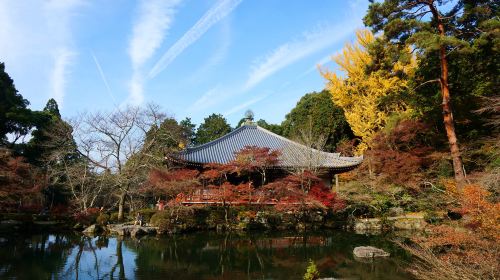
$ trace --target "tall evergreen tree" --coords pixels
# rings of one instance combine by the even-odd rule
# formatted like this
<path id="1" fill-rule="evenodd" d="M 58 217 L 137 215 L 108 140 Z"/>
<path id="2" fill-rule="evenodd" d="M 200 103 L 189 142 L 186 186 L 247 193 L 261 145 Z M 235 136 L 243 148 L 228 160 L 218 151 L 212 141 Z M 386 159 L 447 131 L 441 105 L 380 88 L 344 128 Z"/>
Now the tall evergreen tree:
<path id="1" fill-rule="evenodd" d="M 28 143 L 25 153 L 29 161 L 40 168 L 44 174 L 47 180 L 47 186 L 43 191 L 50 205 L 65 203 L 70 195 L 66 184 L 68 179 L 67 172 L 68 167 L 77 164 L 82 164 L 80 155 L 78 151 L 76 143 L 73 137 L 73 127 L 61 118 L 57 102 L 53 99 L 49 99 L 43 111 L 35 113 L 37 117 L 36 124 L 36 128 L 32 133 L 32 137 Z"/>
<path id="2" fill-rule="evenodd" d="M 465 178 L 461 154 L 455 130 L 455 124 L 452 106 L 452 92 L 450 84 L 450 72 L 449 61 L 451 53 L 465 52 L 470 50 L 470 41 L 466 38 L 479 30 L 468 30 L 467 26 L 479 14 L 497 9 L 498 4 L 493 1 L 473 1 L 463 0 L 455 2 L 449 10 L 450 1 L 436 0 L 386 0 L 382 2 L 371 1 L 368 13 L 364 19 L 366 25 L 372 28 L 375 32 L 382 31 L 389 42 L 402 47 L 412 46 L 419 55 L 428 58 L 427 63 L 439 67 L 434 74 L 434 79 L 425 82 L 436 81 L 440 86 L 443 121 L 450 148 L 456 181 L 461 184 Z M 466 36 L 456 36 L 462 32 L 470 34 Z M 498 26 L 498 15 L 495 23 L 489 22 Z"/>
<path id="3" fill-rule="evenodd" d="M 57 102 L 52 98 L 50 98 L 45 106 L 43 111 L 48 113 L 55 117 L 60 119 L 61 117 Z"/>
<path id="4" fill-rule="evenodd" d="M 5 64 L 0 62 L 0 144 L 7 144 L 7 135 L 11 133 L 16 134 L 17 138 L 27 134 L 33 125 L 33 116 L 27 107 L 29 104 L 28 100 L 24 99 L 21 94 L 19 94 L 9 74 L 5 72 Z"/>
<path id="5" fill-rule="evenodd" d="M 274 133 L 279 135 L 283 135 L 283 129 L 281 125 L 279 124 L 270 124 L 265 121 L 266 120 L 260 119 L 256 122 L 257 124 L 257 125 L 266 129 Z"/>
<path id="6" fill-rule="evenodd" d="M 220 114 L 216 114 L 214 113 L 204 119 L 204 121 L 197 130 L 196 135 L 196 144 L 198 145 L 206 143 L 216 139 L 223 136 L 231 131 L 231 128 L 226 119 Z"/>
<path id="7" fill-rule="evenodd" d="M 282 131 L 284 136 L 290 138 L 299 138 L 302 133 L 311 130 L 313 138 L 325 138 L 325 150 L 330 152 L 335 150 L 337 144 L 343 139 L 350 139 L 354 136 L 349 125 L 346 120 L 343 110 L 332 102 L 331 95 L 326 89 L 322 91 L 309 93 L 302 97 L 294 108 L 286 115 L 284 120 L 281 125 Z"/>
<path id="8" fill-rule="evenodd" d="M 186 140 L 186 146 L 190 146 L 190 145 L 194 144 L 196 133 L 196 129 L 195 131 L 196 125 L 192 123 L 191 118 L 187 117 L 185 119 L 180 121 L 179 125 L 184 129 L 183 135 L 185 140 Z"/>

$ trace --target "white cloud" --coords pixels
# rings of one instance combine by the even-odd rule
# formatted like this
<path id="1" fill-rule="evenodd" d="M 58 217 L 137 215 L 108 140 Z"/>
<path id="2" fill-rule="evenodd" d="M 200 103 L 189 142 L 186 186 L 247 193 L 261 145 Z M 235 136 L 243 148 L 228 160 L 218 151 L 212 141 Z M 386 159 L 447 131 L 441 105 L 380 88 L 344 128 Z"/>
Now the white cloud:
<path id="1" fill-rule="evenodd" d="M 216 4 L 209 9 L 177 42 L 167 50 L 150 71 L 148 77 L 153 78 L 166 68 L 170 63 L 188 47 L 195 42 L 211 28 L 215 24 L 232 12 L 241 2 L 243 0 L 219 0 Z"/>
<path id="2" fill-rule="evenodd" d="M 132 29 L 132 33 L 128 50 L 129 56 L 131 60 L 133 72 L 131 80 L 129 84 L 130 94 L 127 101 L 136 104 L 142 103 L 144 96 L 144 91 L 143 87 L 144 80 L 142 77 L 141 69 L 146 61 L 150 59 L 163 42 L 165 37 L 173 22 L 177 6 L 180 4 L 181 0 L 142 0 L 139 5 L 138 13 Z"/>
<path id="3" fill-rule="evenodd" d="M 318 31 L 306 33 L 301 37 L 301 40 L 294 40 L 284 44 L 275 49 L 272 54 L 266 57 L 259 63 L 253 67 L 248 79 L 244 82 L 242 87 L 234 87 L 230 90 L 222 90 L 218 87 L 211 89 L 198 99 L 188 110 L 188 112 L 196 112 L 213 106 L 221 103 L 232 97 L 238 96 L 250 90 L 258 84 L 278 71 L 307 56 L 324 49 L 342 40 L 356 29 L 357 25 L 354 23 L 347 23 L 337 26 L 332 26 L 328 28 L 323 28 Z M 272 94 L 267 94 L 249 100 L 228 110 L 224 115 L 228 116 L 262 100 Z M 330 59 L 330 55 L 320 60 L 318 64 L 324 65 Z M 290 80 L 284 83 L 281 87 L 281 89 L 291 84 Z M 306 74 L 316 68 L 306 70 Z M 300 74 L 296 79 L 300 78 L 305 74 Z M 353 26 L 350 28 L 345 28 L 345 26 Z"/>
<path id="4" fill-rule="evenodd" d="M 63 48 L 56 51 L 54 55 L 54 65 L 51 76 L 51 88 L 52 96 L 58 103 L 62 108 L 65 94 L 65 85 L 66 87 L 68 77 L 70 73 L 68 69 L 74 58 L 76 54 L 70 50 Z"/>
<path id="5" fill-rule="evenodd" d="M 46 101 L 47 96 L 53 97 L 62 105 L 65 95 L 65 86 L 70 73 L 71 66 L 77 53 L 72 34 L 72 24 L 77 14 L 78 9 L 86 2 L 78 0 L 54 0 L 52 1 L 0 1 L 0 52 L 2 56 L 2 60 L 6 62 L 9 72 L 16 76 L 16 86 L 26 98 Z M 40 95 L 40 89 L 48 89 L 46 96 Z M 33 69 L 36 69 L 37 75 L 33 76 Z"/>
<path id="6" fill-rule="evenodd" d="M 167 31 L 172 24 L 176 10 L 176 6 L 182 1 L 179 0 L 144 0 L 140 2 L 138 14 L 133 27 L 131 39 L 129 43 L 129 47 L 128 52 L 134 69 L 140 68 L 155 52 L 161 45 L 166 35 Z"/>
<path id="7" fill-rule="evenodd" d="M 299 60 L 339 42 L 352 32 L 359 25 L 354 22 L 346 22 L 341 25 L 332 26 L 327 28 L 322 28 L 318 31 L 310 32 L 306 33 L 299 39 L 288 42 L 278 47 L 263 59 L 255 63 L 244 86 L 245 91 L 254 87 L 278 71 Z"/>
<path id="8" fill-rule="evenodd" d="M 141 104 L 144 100 L 143 78 L 141 74 L 137 72 L 136 71 L 133 75 L 131 80 L 129 84 L 130 94 L 126 102 L 132 104 L 137 105 Z"/>

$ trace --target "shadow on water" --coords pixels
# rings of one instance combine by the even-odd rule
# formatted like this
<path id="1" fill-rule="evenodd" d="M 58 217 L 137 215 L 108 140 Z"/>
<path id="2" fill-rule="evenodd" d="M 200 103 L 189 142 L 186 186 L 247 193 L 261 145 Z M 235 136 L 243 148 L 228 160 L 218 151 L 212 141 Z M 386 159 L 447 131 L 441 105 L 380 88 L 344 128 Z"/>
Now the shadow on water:
<path id="1" fill-rule="evenodd" d="M 309 259 L 315 262 L 322 276 L 344 279 L 409 279 L 409 275 L 404 272 L 404 264 L 409 260 L 408 256 L 385 236 L 366 236 L 347 232 L 295 233 L 253 233 L 241 235 L 234 233 L 218 234 L 208 232 L 166 237 L 145 237 L 139 240 L 127 238 L 123 240 L 116 237 L 88 237 L 76 234 L 53 234 L 25 236 L 0 236 L 0 279 L 178 279 L 302 279 Z M 364 262 L 355 260 L 352 254 L 353 247 L 362 245 L 373 245 L 390 252 L 390 258 Z"/>

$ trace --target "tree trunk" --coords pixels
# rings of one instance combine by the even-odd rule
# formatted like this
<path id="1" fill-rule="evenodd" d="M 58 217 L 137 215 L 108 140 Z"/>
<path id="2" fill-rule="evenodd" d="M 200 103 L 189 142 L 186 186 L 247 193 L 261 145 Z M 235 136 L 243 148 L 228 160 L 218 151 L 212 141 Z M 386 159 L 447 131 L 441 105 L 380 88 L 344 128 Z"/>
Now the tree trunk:
<path id="1" fill-rule="evenodd" d="M 441 71 L 441 86 L 443 98 L 443 110 L 444 124 L 449 143 L 453 165 L 454 171 L 454 175 L 455 179 L 459 186 L 463 184 L 465 177 L 459 146 L 456 135 L 451 105 L 450 100 L 450 96 L 448 82 L 448 70 L 445 51 L 444 47 L 440 47 Z"/>
<path id="2" fill-rule="evenodd" d="M 121 221 L 123 220 L 124 214 L 124 209 L 125 199 L 126 193 L 121 193 L 119 197 L 118 214 L 118 220 Z"/>
<path id="3" fill-rule="evenodd" d="M 116 254 L 117 256 L 117 262 L 119 266 L 119 280 L 126 279 L 125 274 L 124 262 L 123 261 L 122 246 L 123 240 L 117 240 Z"/>
<path id="4" fill-rule="evenodd" d="M 446 55 L 446 49 L 444 45 L 441 45 L 439 51 L 441 71 L 441 75 L 440 80 L 442 96 L 442 104 L 444 124 L 450 148 L 451 155 L 453 163 L 455 181 L 457 182 L 457 185 L 460 189 L 465 180 L 465 176 L 459 147 L 455 131 L 451 102 L 451 98 L 448 81 L 448 67 Z M 437 22 L 439 34 L 441 38 L 445 38 L 445 30 L 439 13 L 432 3 L 430 4 L 430 8 L 433 15 Z"/>

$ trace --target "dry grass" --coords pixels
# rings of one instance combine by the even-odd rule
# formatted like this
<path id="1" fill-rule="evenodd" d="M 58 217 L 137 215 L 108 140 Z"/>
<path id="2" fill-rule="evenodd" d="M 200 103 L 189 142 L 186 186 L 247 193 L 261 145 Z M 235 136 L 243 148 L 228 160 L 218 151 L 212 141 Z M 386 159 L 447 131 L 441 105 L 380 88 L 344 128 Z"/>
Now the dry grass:
<path id="1" fill-rule="evenodd" d="M 417 245 L 412 246 L 401 244 L 399 245 L 409 252 L 414 256 L 414 260 L 409 270 L 417 279 L 428 280 L 436 280 L 440 279 L 455 280 L 463 280 L 500 279 L 500 271 L 498 259 L 498 248 L 490 248 L 495 251 L 491 253 L 497 257 L 489 258 L 485 254 L 481 263 L 474 265 L 468 262 L 466 258 L 462 259 L 452 258 L 448 258 L 441 256 L 435 254 L 430 248 Z"/>

